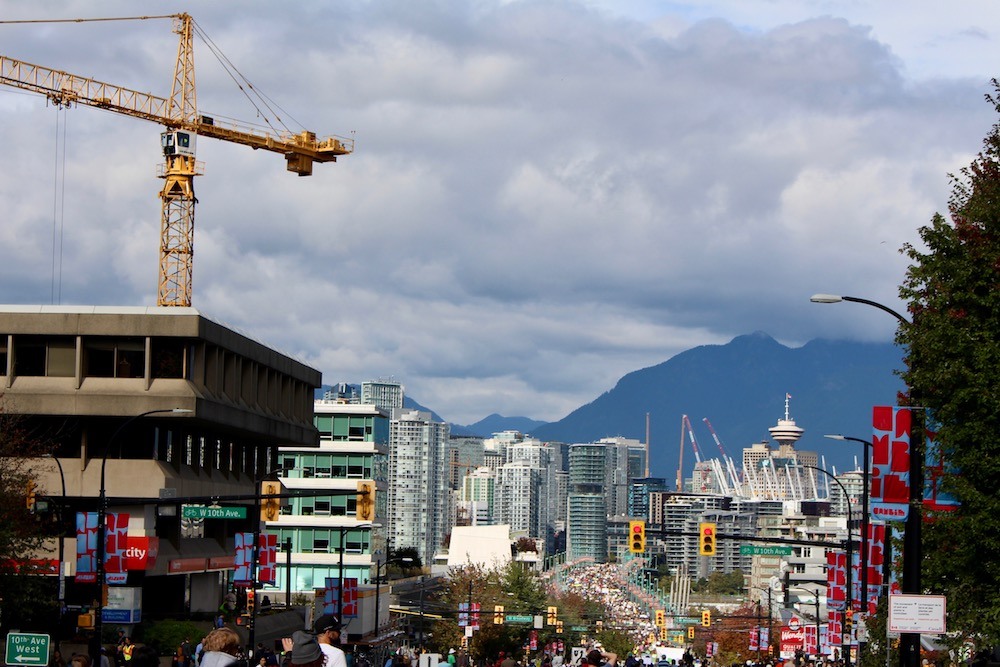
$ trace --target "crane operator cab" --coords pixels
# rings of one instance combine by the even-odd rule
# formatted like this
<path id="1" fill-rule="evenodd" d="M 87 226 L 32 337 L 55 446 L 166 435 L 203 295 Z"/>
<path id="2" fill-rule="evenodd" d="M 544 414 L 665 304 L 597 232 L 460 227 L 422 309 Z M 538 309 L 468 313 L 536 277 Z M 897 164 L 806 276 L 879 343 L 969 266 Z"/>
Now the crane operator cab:
<path id="1" fill-rule="evenodd" d="M 176 155 L 195 156 L 196 152 L 196 141 L 197 135 L 191 132 L 183 130 L 173 130 L 161 133 L 161 144 L 164 156 L 172 156 Z"/>

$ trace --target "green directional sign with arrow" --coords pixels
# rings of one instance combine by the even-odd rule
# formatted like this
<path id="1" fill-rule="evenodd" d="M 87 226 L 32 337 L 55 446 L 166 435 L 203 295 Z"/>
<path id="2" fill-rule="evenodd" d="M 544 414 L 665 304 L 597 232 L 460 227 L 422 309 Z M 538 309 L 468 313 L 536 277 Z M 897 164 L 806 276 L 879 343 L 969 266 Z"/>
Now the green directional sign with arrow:
<path id="1" fill-rule="evenodd" d="M 5 662 L 8 665 L 47 665 L 49 660 L 49 652 L 50 636 L 46 634 L 20 633 L 9 632 L 7 636 Z"/>

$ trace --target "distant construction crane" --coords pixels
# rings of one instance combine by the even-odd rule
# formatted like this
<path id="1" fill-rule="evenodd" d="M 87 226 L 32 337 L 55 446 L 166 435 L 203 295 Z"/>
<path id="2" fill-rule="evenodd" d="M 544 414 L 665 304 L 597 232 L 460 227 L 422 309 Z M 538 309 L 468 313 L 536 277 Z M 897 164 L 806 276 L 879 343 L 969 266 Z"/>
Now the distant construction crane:
<path id="1" fill-rule="evenodd" d="M 160 135 L 165 162 L 157 175 L 165 180 L 161 192 L 161 232 L 157 304 L 161 306 L 190 306 L 192 299 L 195 194 L 194 177 L 203 173 L 203 164 L 195 160 L 196 138 L 206 136 L 284 155 L 288 170 L 300 176 L 312 175 L 313 163 L 335 162 L 339 156 L 353 153 L 353 140 L 336 137 L 317 139 L 316 133 L 305 131 L 296 133 L 251 127 L 247 122 L 220 123 L 212 116 L 199 113 L 196 102 L 193 38 L 196 29 L 203 35 L 190 15 L 184 13 L 161 16 L 23 21 L 0 21 L 4 23 L 69 23 L 158 19 L 174 19 L 174 31 L 180 36 L 170 97 L 164 98 L 33 64 L 0 55 L 0 84 L 40 93 L 59 108 L 82 104 L 164 125 L 167 130 Z M 244 92 L 255 90 L 248 84 Z"/>

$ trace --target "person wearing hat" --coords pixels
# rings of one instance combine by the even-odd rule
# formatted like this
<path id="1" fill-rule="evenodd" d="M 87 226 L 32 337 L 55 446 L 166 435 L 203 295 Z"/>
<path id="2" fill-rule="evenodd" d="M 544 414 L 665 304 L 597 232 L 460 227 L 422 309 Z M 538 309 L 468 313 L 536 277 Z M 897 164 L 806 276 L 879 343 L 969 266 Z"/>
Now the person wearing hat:
<path id="1" fill-rule="evenodd" d="M 456 663 L 456 652 L 454 648 L 450 648 L 448 655 L 446 659 L 448 665 L 454 666 Z"/>
<path id="2" fill-rule="evenodd" d="M 319 643 L 313 635 L 304 631 L 298 630 L 293 633 L 291 640 L 291 650 L 286 654 L 288 658 L 287 664 L 297 667 L 323 667 L 326 658 Z"/>
<path id="3" fill-rule="evenodd" d="M 314 625 L 316 640 L 326 659 L 326 667 L 347 667 L 346 655 L 338 646 L 340 639 L 340 632 L 341 626 L 338 618 L 331 614 L 324 614 L 317 619 Z"/>

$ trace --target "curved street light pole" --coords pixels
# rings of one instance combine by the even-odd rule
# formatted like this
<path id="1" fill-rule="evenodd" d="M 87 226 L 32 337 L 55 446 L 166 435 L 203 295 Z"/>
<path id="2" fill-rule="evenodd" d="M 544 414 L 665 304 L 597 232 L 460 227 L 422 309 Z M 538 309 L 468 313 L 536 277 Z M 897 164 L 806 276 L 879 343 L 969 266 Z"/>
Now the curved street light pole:
<path id="1" fill-rule="evenodd" d="M 862 611 L 867 617 L 868 611 L 868 566 L 870 546 L 869 539 L 870 516 L 869 511 L 870 465 L 870 450 L 872 442 L 864 439 L 836 434 L 830 434 L 823 437 L 836 440 L 856 442 L 863 445 L 863 476 L 862 513 L 860 547 L 861 589 Z"/>
<path id="2" fill-rule="evenodd" d="M 912 419 L 909 458 L 909 510 L 905 521 L 902 552 L 903 561 L 902 576 L 902 589 L 905 594 L 922 594 L 922 519 L 924 458 L 923 427 L 919 409 L 914 404 L 914 397 L 911 392 L 909 398 Z M 843 301 L 859 303 L 877 308 L 893 316 L 905 327 L 913 324 L 899 313 L 880 303 L 857 297 L 822 294 L 814 294 L 810 300 L 816 303 L 835 303 Z M 900 633 L 900 663 L 905 667 L 917 667 L 920 663 L 920 633 Z M 888 524 L 885 542 L 889 542 Z"/>
<path id="3" fill-rule="evenodd" d="M 836 476 L 819 467 L 802 464 L 802 467 L 812 469 L 825 474 L 839 486 L 844 496 L 848 514 L 846 549 L 846 581 L 845 610 L 841 625 L 841 651 L 845 666 L 850 667 L 850 650 L 845 651 L 844 641 L 847 612 L 853 610 L 852 585 L 852 563 L 853 547 L 852 534 L 853 512 L 851 508 L 850 499 L 845 486 Z"/>
<path id="4" fill-rule="evenodd" d="M 809 593 L 814 596 L 814 603 L 816 608 L 815 617 L 816 647 L 816 654 L 820 654 L 820 648 L 819 644 L 820 640 L 820 600 L 819 589 L 812 591 L 812 590 L 799 587 L 795 587 L 790 590 L 796 590 Z"/>
<path id="5" fill-rule="evenodd" d="M 63 467 L 58 458 L 51 454 L 46 454 L 42 457 L 51 459 L 55 462 L 59 472 L 61 484 L 61 495 L 58 516 L 60 531 L 58 537 L 58 604 L 59 608 L 58 613 L 59 624 L 56 639 L 57 645 L 62 633 L 62 624 L 65 606 L 65 586 L 64 545 L 64 516 L 66 500 L 66 485 Z"/>
<path id="6" fill-rule="evenodd" d="M 107 534 L 106 518 L 108 505 L 106 489 L 106 467 L 109 455 L 117 438 L 126 428 L 139 419 L 155 414 L 180 413 L 189 413 L 193 410 L 179 408 L 150 410 L 131 417 L 123 422 L 112 435 L 107 444 L 101 463 L 97 526 L 96 562 L 95 567 L 98 591 L 95 608 L 94 632 L 95 638 L 91 645 L 91 664 L 100 665 L 100 650 L 102 645 L 103 617 L 103 598 L 106 581 L 105 557 Z"/>

